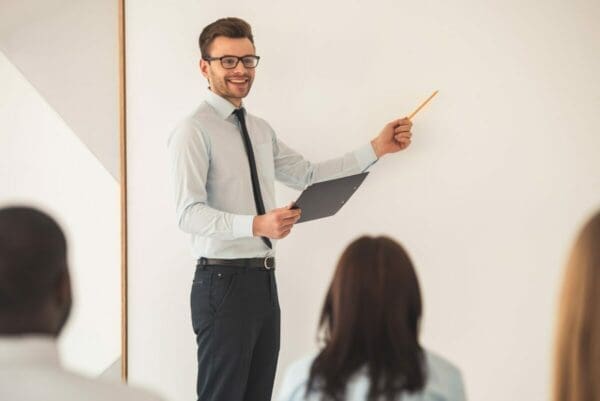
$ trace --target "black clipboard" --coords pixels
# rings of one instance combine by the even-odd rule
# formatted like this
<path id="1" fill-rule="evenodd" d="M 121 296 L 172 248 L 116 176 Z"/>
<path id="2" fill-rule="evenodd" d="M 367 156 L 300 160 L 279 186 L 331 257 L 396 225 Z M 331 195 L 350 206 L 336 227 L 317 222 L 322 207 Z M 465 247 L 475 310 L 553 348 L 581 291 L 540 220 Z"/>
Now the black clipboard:
<path id="1" fill-rule="evenodd" d="M 338 212 L 359 187 L 369 173 L 364 172 L 362 173 L 341 178 L 316 183 L 309 186 L 302 192 L 300 196 L 294 203 L 292 209 L 300 208 L 302 212 L 301 216 L 297 223 L 318 219 L 331 216 Z"/>

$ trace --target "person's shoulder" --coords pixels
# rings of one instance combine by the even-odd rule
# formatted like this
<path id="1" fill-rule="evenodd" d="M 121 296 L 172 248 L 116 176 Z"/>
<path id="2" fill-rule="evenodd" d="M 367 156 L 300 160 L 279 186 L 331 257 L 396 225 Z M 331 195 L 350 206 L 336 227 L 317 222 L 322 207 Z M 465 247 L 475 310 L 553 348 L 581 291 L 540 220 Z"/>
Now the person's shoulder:
<path id="1" fill-rule="evenodd" d="M 176 126 L 176 128 L 189 127 L 195 127 L 197 128 L 208 121 L 211 121 L 220 118 L 212 107 L 208 102 L 204 101 L 192 112 L 187 114 L 184 118 L 180 120 Z"/>
<path id="2" fill-rule="evenodd" d="M 160 397 L 148 391 L 113 380 L 100 378 L 101 379 L 94 379 L 81 376 L 74 374 L 69 374 L 74 387 L 78 386 L 82 392 L 85 391 L 88 395 L 86 398 L 91 401 L 96 399 L 101 400 L 109 399 L 112 401 L 163 401 Z"/>
<path id="3" fill-rule="evenodd" d="M 308 377 L 309 372 L 316 355 L 308 355 L 296 360 L 290 364 L 287 371 L 291 374 L 298 376 L 304 376 Z"/>
<path id="4" fill-rule="evenodd" d="M 193 113 L 189 115 L 189 119 L 193 121 L 198 123 L 202 123 L 203 121 L 222 120 L 222 118 L 213 107 L 207 101 L 203 101 L 194 111 Z"/>
<path id="5" fill-rule="evenodd" d="M 432 391 L 439 391 L 443 393 L 450 393 L 459 398 L 456 399 L 462 399 L 464 393 L 462 373 L 456 364 L 436 353 L 428 350 L 425 350 L 427 365 L 427 387 Z"/>
<path id="6" fill-rule="evenodd" d="M 311 356 L 306 356 L 291 363 L 286 370 L 280 390 L 278 398 L 279 401 L 287 401 L 296 399 L 299 393 L 305 391 L 306 386 L 309 376 L 311 367 L 316 355 L 309 355 Z"/>
<path id="7" fill-rule="evenodd" d="M 247 111 L 246 114 L 246 118 L 247 120 L 251 120 L 253 124 L 254 124 L 260 128 L 266 130 L 273 131 L 273 129 L 269 122 L 265 119 Z"/>
<path id="8" fill-rule="evenodd" d="M 200 138 L 205 130 L 203 128 L 207 123 L 217 118 L 213 109 L 207 102 L 202 102 L 202 104 L 196 108 L 196 110 L 186 116 L 177 123 L 169 136 L 168 141 L 169 145 L 175 142 L 187 141 Z"/>
<path id="9" fill-rule="evenodd" d="M 15 379 L 10 390 L 17 391 L 23 395 L 23 399 L 62 399 L 66 401 L 74 400 L 99 401 L 109 400 L 114 401 L 162 401 L 162 399 L 150 392 L 121 383 L 118 379 L 92 378 L 59 368 L 35 367 L 28 367 L 28 385 L 20 379 L 26 376 L 18 371 L 12 373 Z"/>
<path id="10" fill-rule="evenodd" d="M 434 352 L 429 350 L 425 350 L 426 358 L 428 362 L 428 366 L 440 372 L 455 375 L 460 375 L 460 370 L 457 365 L 452 362 L 444 357 Z"/>
<path id="11" fill-rule="evenodd" d="M 123 400 L 132 401 L 162 401 L 162 399 L 149 391 L 117 382 L 111 382 L 101 379 L 94 381 L 98 388 L 102 388 L 106 391 L 107 399 L 109 395 L 112 401 L 119 401 Z"/>

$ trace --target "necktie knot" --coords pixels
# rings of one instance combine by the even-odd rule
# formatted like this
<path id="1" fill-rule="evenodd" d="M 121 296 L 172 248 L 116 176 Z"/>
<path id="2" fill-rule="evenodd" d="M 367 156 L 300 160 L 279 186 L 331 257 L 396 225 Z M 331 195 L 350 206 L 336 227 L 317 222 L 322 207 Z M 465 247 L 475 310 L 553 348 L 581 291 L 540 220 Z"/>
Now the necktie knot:
<path id="1" fill-rule="evenodd" d="M 244 113 L 244 108 L 242 107 L 234 109 L 233 113 L 240 121 L 244 121 L 245 118 Z"/>

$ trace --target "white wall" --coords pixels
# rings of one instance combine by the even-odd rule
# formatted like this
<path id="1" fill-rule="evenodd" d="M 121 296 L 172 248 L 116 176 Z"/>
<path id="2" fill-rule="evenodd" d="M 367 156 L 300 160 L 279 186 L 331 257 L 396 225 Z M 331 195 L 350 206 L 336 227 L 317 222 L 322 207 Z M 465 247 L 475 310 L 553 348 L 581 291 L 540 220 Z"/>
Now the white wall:
<path id="1" fill-rule="evenodd" d="M 119 180 L 119 157 L 118 134 L 119 130 L 118 73 L 118 0 L 103 1 L 91 0 L 1 0 L 0 5 L 0 49 L 62 118 L 69 127 L 88 147 L 115 179 Z"/>
<path id="2" fill-rule="evenodd" d="M 316 321 L 337 257 L 350 240 L 363 233 L 384 233 L 405 243 L 418 268 L 425 299 L 423 344 L 455 361 L 463 370 L 470 400 L 548 400 L 555 302 L 563 262 L 572 237 L 583 218 L 600 205 L 599 115 L 600 71 L 600 4 L 587 0 L 566 3 L 557 1 L 455 2 L 337 1 L 208 3 L 188 0 L 176 3 L 129 0 L 127 4 L 129 214 L 130 381 L 157 388 L 174 401 L 193 399 L 195 382 L 195 344 L 190 322 L 189 293 L 195 262 L 189 258 L 188 239 L 176 229 L 165 143 L 170 130 L 202 100 L 206 84 L 197 69 L 197 37 L 203 26 L 222 16 L 241 16 L 253 25 L 261 64 L 247 105 L 250 111 L 269 120 L 284 141 L 314 161 L 336 156 L 371 139 L 387 121 L 406 114 L 434 89 L 441 90 L 437 98 L 415 119 L 413 144 L 407 152 L 380 160 L 361 189 L 338 215 L 328 220 L 301 225 L 278 248 L 278 274 L 282 311 L 282 344 L 278 382 L 289 362 L 314 349 Z M 294 191 L 279 187 L 280 205 L 298 196 Z"/>
<path id="3" fill-rule="evenodd" d="M 121 355 L 120 306 L 120 255 L 119 218 L 120 214 L 119 187 L 116 181 L 30 83 L 4 55 L 0 53 L 0 147 L 0 207 L 17 204 L 35 205 L 53 215 L 66 233 L 69 247 L 69 261 L 74 297 L 72 314 L 60 339 L 61 357 L 67 367 L 89 375 L 98 375 Z"/>

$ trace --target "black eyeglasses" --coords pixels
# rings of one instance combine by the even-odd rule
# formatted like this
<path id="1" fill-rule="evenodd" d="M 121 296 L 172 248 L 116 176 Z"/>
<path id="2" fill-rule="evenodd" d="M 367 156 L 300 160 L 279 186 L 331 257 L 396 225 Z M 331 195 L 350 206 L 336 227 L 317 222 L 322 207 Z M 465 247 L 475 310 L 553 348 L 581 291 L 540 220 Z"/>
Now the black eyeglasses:
<path id="1" fill-rule="evenodd" d="M 244 67 L 249 68 L 255 68 L 258 64 L 260 57 L 253 55 L 248 55 L 240 57 L 227 55 L 220 57 L 211 57 L 209 56 L 203 57 L 204 60 L 210 62 L 210 61 L 219 60 L 223 68 L 228 69 L 232 69 L 236 68 L 240 60 L 241 60 Z"/>

